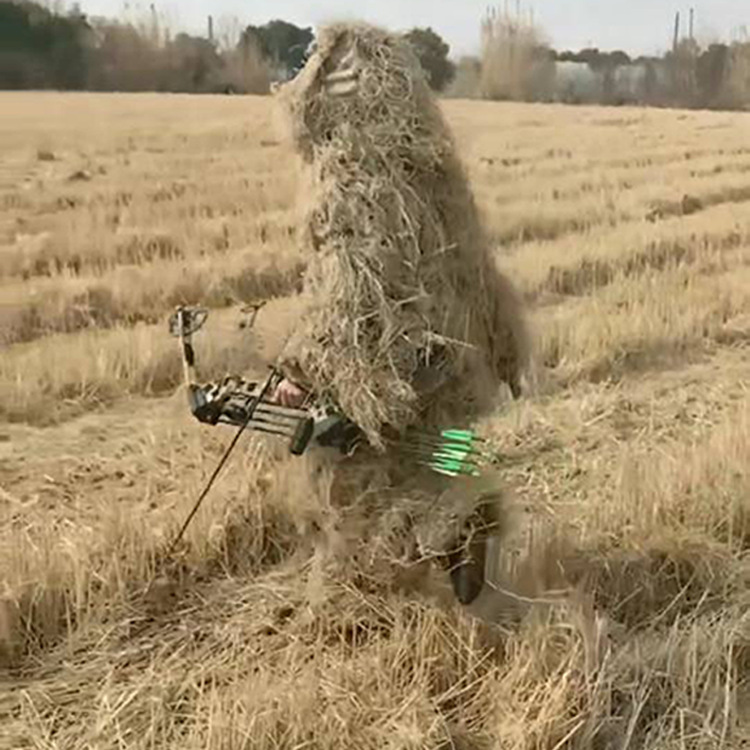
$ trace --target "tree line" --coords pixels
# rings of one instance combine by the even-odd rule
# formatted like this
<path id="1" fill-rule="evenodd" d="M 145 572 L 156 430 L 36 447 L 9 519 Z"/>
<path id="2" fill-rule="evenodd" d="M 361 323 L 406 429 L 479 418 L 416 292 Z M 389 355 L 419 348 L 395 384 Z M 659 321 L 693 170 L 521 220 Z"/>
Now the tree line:
<path id="1" fill-rule="evenodd" d="M 750 109 L 750 37 L 746 34 L 729 44 L 717 42 L 701 45 L 692 35 L 681 38 L 675 33 L 672 49 L 663 55 L 632 58 L 622 50 L 607 52 L 596 48 L 558 52 L 548 44 L 543 30 L 535 23 L 533 13 L 518 11 L 510 12 L 489 10 L 481 25 L 482 48 L 480 58 L 466 58 L 459 63 L 455 84 L 450 93 L 455 96 L 475 96 L 489 99 L 617 105 L 636 104 L 690 108 Z"/>
<path id="2" fill-rule="evenodd" d="M 62 90 L 267 93 L 272 81 L 288 79 L 303 65 L 314 38 L 313 30 L 277 19 L 260 26 L 240 26 L 237 21 L 210 26 L 206 37 L 180 33 L 173 35 L 155 15 L 137 22 L 88 17 L 76 6 L 67 11 L 57 11 L 30 0 L 0 0 L 0 89 L 58 89 Z M 454 67 L 448 56 L 450 47 L 432 29 L 412 29 L 408 34 L 433 86 L 439 91 L 453 78 Z"/>
<path id="3" fill-rule="evenodd" d="M 42 89 L 120 91 L 268 93 L 272 81 L 287 79 L 303 66 L 314 38 L 313 30 L 277 19 L 259 26 L 228 22 L 208 26 L 206 37 L 173 32 L 153 14 L 137 22 L 89 17 L 76 6 L 66 11 L 56 11 L 31 0 L 0 0 L 0 89 Z M 530 16 L 489 11 L 481 25 L 482 47 L 479 57 L 452 62 L 448 43 L 431 28 L 414 28 L 406 34 L 434 90 L 452 95 L 504 100 L 581 102 L 607 104 L 637 103 L 684 107 L 739 108 L 750 106 L 750 42 L 716 43 L 701 48 L 693 39 L 676 40 L 673 49 L 662 57 L 632 58 L 622 50 L 608 52 L 595 49 L 555 51 Z"/>

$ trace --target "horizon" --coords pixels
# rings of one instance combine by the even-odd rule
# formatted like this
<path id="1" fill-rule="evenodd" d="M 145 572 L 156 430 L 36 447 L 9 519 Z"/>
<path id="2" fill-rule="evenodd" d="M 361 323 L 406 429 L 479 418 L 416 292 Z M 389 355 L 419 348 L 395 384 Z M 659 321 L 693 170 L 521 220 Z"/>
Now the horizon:
<path id="1" fill-rule="evenodd" d="M 622 50 L 632 57 L 662 55 L 671 47 L 676 11 L 681 11 L 681 36 L 688 36 L 690 6 L 695 8 L 694 35 L 699 42 L 731 41 L 739 29 L 750 24 L 750 12 L 740 0 L 715 0 L 693 3 L 654 3 L 647 0 L 618 0 L 606 9 L 596 0 L 539 0 L 532 4 L 517 1 L 523 11 L 533 10 L 535 21 L 552 47 L 559 51 L 597 48 L 603 51 Z M 376 10 L 360 9 L 353 14 L 345 0 L 327 0 L 325 4 L 315 4 L 308 0 L 276 0 L 247 7 L 241 0 L 225 0 L 209 3 L 196 0 L 179 3 L 174 2 L 154 3 L 160 19 L 166 22 L 172 30 L 203 36 L 207 34 L 208 16 L 212 14 L 216 27 L 234 18 L 244 26 L 263 24 L 275 19 L 285 20 L 298 26 L 316 28 L 332 21 L 363 20 L 400 32 L 415 27 L 431 27 L 450 44 L 450 56 L 455 59 L 468 55 L 478 55 L 481 20 L 491 3 L 468 0 L 459 7 L 441 0 L 413 0 L 408 4 L 394 0 L 381 0 Z M 83 12 L 92 17 L 121 18 L 140 18 L 149 13 L 149 4 L 116 0 L 81 0 L 78 4 Z M 494 5 L 499 8 L 515 5 L 506 1 Z M 260 5 L 273 6 L 267 13 L 259 9 Z"/>

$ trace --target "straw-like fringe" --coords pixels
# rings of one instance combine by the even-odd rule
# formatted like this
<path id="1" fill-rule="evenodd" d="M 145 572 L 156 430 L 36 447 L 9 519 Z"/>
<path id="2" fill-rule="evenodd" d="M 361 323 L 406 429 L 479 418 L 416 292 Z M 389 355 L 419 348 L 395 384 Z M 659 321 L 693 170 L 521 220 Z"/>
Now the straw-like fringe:
<path id="1" fill-rule="evenodd" d="M 297 80 L 282 94 L 290 110 L 297 145 L 312 168 L 313 187 L 303 235 L 308 237 L 313 255 L 305 277 L 306 316 L 285 348 L 282 364 L 320 395 L 333 399 L 366 433 L 373 446 L 382 447 L 381 429 L 387 425 L 399 431 L 415 421 L 456 420 L 467 423 L 485 409 L 501 381 L 509 382 L 515 391 L 528 357 L 519 299 L 510 283 L 499 274 L 479 222 L 477 210 L 451 138 L 416 58 L 405 40 L 369 26 L 336 25 L 322 30 L 317 51 Z"/>

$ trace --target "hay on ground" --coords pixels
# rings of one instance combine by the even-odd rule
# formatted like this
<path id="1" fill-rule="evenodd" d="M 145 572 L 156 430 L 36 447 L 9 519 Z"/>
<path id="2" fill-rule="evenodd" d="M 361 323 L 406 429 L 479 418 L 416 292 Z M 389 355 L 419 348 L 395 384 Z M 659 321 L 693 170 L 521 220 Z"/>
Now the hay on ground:
<path id="1" fill-rule="evenodd" d="M 382 430 L 387 427 L 400 431 L 413 423 L 468 422 L 491 405 L 501 382 L 507 382 L 517 395 L 529 354 L 519 298 L 510 283 L 499 273 L 450 134 L 412 50 L 404 39 L 365 25 L 334 25 L 321 30 L 317 50 L 297 79 L 282 89 L 298 148 L 311 169 L 312 186 L 302 234 L 311 248 L 303 295 L 307 310 L 287 343 L 281 361 L 288 374 L 320 397 L 330 398 L 365 431 L 372 446 L 383 448 Z"/>

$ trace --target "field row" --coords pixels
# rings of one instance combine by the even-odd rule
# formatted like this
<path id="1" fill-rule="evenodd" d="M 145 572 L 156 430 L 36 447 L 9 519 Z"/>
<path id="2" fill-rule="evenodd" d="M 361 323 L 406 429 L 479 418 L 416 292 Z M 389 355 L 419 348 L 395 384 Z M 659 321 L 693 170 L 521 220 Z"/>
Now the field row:
<path id="1" fill-rule="evenodd" d="M 11 279 L 32 280 L 38 277 L 100 276 L 119 266 L 139 266 L 170 259 L 182 264 L 247 248 L 255 252 L 294 253 L 293 172 L 288 167 L 271 173 L 272 163 L 249 179 L 233 159 L 230 164 L 196 164 L 195 170 L 223 175 L 220 180 L 201 182 L 167 179 L 166 184 L 151 190 L 116 190 L 107 195 L 86 184 L 78 193 L 55 196 L 38 205 L 5 193 L 6 217 L 0 229 L 0 251 L 4 257 L 0 277 L 6 285 Z M 718 205 L 750 202 L 750 163 L 717 164 L 717 154 L 708 154 L 705 170 L 671 174 L 649 167 L 615 176 L 601 163 L 585 164 L 581 172 L 566 170 L 563 176 L 535 172 L 527 185 L 515 178 L 512 169 L 470 170 L 494 241 L 512 248 L 526 242 L 557 239 L 595 229 L 696 214 Z M 165 182 L 138 173 L 126 178 L 135 185 Z M 172 175 L 180 169 L 176 164 L 165 160 L 162 174 Z M 291 156 L 274 148 L 277 161 Z"/>
<path id="2" fill-rule="evenodd" d="M 685 223 L 651 241 L 650 249 L 627 252 L 628 231 L 621 234 L 622 245 L 613 248 L 602 238 L 588 246 L 590 250 L 545 266 L 544 257 L 564 259 L 566 255 L 541 253 L 527 262 L 517 255 L 508 262 L 508 271 L 532 301 L 543 302 L 533 314 L 538 361 L 549 377 L 567 382 L 582 378 L 601 380 L 691 351 L 703 349 L 713 343 L 728 344 L 746 342 L 750 334 L 750 226 L 734 223 L 732 213 L 725 213 L 721 219 L 729 225 L 724 231 L 696 233 Z M 5 335 L 34 340 L 37 333 L 91 328 L 77 333 L 60 333 L 9 348 L 0 363 L 0 413 L 11 420 L 48 421 L 65 414 L 75 413 L 126 394 L 161 394 L 177 386 L 181 377 L 179 353 L 167 333 L 163 316 L 175 303 L 235 303 L 251 292 L 253 297 L 290 292 L 299 278 L 299 266 L 283 271 L 271 265 L 264 273 L 250 272 L 243 286 L 195 269 L 193 279 L 162 274 L 141 280 L 136 277 L 121 286 L 97 287 L 82 294 L 89 306 L 85 313 L 74 312 L 81 299 L 47 296 L 28 311 Z M 236 339 L 210 327 L 200 340 L 206 374 L 219 375 L 211 363 L 229 355 Z M 259 325 L 273 326 L 273 310 L 261 312 Z M 240 321 L 235 307 L 227 319 Z M 137 327 L 121 327 L 139 321 Z"/>

